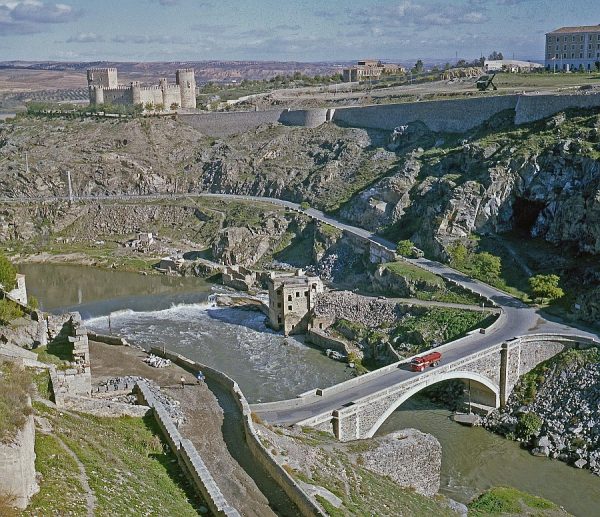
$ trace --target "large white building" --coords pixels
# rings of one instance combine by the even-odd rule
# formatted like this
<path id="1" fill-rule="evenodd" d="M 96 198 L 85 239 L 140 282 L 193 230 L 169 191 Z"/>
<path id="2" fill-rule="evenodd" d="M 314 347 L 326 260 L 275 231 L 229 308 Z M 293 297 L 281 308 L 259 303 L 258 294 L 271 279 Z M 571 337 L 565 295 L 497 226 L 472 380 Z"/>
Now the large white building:
<path id="1" fill-rule="evenodd" d="M 551 70 L 574 71 L 579 70 L 592 71 L 600 68 L 600 25 L 592 26 L 562 27 L 546 34 L 545 64 L 547 69 Z"/>

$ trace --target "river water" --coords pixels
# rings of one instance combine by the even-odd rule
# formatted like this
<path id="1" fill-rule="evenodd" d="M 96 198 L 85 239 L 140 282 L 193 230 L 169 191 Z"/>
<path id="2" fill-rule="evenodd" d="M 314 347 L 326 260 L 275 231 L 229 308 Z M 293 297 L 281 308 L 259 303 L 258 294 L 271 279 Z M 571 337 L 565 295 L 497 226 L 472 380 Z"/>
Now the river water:
<path id="1" fill-rule="evenodd" d="M 224 371 L 237 381 L 250 402 L 278 400 L 291 397 L 315 387 L 325 387 L 349 378 L 351 374 L 343 364 L 328 359 L 319 351 L 304 345 L 300 340 L 285 338 L 265 328 L 263 313 L 234 309 L 213 307 L 208 297 L 218 288 L 195 278 L 179 278 L 100 270 L 85 267 L 56 265 L 23 265 L 18 269 L 27 275 L 28 291 L 39 299 L 43 310 L 78 310 L 90 328 L 104 332 L 111 331 L 143 346 L 162 345 Z M 574 469 L 560 462 L 532 456 L 516 444 L 479 428 L 464 428 L 449 419 L 450 412 L 418 396 L 408 401 L 385 422 L 377 434 L 384 434 L 407 427 L 413 427 L 436 436 L 443 446 L 441 492 L 464 503 L 484 489 L 500 485 L 511 486 L 552 500 L 577 516 L 600 516 L 600 479 L 586 471 Z"/>

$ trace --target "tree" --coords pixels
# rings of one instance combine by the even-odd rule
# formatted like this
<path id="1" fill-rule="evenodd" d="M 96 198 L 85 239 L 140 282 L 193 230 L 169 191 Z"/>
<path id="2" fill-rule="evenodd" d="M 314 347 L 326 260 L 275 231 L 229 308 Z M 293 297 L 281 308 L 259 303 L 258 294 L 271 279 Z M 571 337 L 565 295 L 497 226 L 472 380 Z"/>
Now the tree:
<path id="1" fill-rule="evenodd" d="M 5 291 L 10 291 L 16 287 L 16 276 L 17 272 L 12 263 L 8 260 L 4 254 L 0 252 L 0 284 Z"/>
<path id="2" fill-rule="evenodd" d="M 492 277 L 494 278 L 499 276 L 501 271 L 501 261 L 499 257 L 495 256 L 488 252 L 474 254 L 472 261 L 475 272 L 480 278 L 484 278 L 486 279 Z"/>
<path id="3" fill-rule="evenodd" d="M 450 261 L 452 265 L 459 266 L 465 263 L 469 254 L 469 251 L 466 246 L 462 243 L 457 241 L 452 244 L 448 246 L 447 250 L 450 256 Z"/>
<path id="4" fill-rule="evenodd" d="M 596 71 L 600 71 L 600 61 L 595 61 L 595 65 Z"/>
<path id="5" fill-rule="evenodd" d="M 414 67 L 413 66 L 413 71 L 416 73 L 422 73 L 424 70 L 424 65 L 422 60 L 420 58 L 416 63 Z"/>
<path id="6" fill-rule="evenodd" d="M 146 102 L 144 106 L 144 109 L 147 111 L 152 111 L 154 108 L 154 104 L 151 102 Z"/>
<path id="7" fill-rule="evenodd" d="M 156 111 L 162 112 L 163 110 L 164 112 L 165 107 L 163 103 L 157 103 L 155 107 Z"/>
<path id="8" fill-rule="evenodd" d="M 489 60 L 503 60 L 504 58 L 502 52 L 493 51 L 488 57 Z"/>
<path id="9" fill-rule="evenodd" d="M 179 107 L 179 104 L 177 102 L 173 102 L 172 104 L 171 102 L 170 108 L 172 111 L 176 111 Z"/>
<path id="10" fill-rule="evenodd" d="M 413 257 L 414 253 L 413 251 L 414 245 L 410 240 L 402 240 L 398 242 L 396 251 L 400 255 L 404 257 Z"/>
<path id="11" fill-rule="evenodd" d="M 536 298 L 554 300 L 564 296 L 564 291 L 559 286 L 560 278 L 558 275 L 550 274 L 548 275 L 536 275 L 530 278 L 529 279 L 529 284 L 532 291 Z"/>

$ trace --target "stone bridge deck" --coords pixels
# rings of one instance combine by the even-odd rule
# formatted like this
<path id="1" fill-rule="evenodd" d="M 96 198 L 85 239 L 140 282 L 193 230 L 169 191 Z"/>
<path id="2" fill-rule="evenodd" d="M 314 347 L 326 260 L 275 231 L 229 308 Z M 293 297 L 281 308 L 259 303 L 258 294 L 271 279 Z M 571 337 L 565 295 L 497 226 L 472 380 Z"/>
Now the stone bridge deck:
<path id="1" fill-rule="evenodd" d="M 505 402 L 521 375 L 568 347 L 579 346 L 600 346 L 600 340 L 575 335 L 533 334 L 488 346 L 482 350 L 473 350 L 465 355 L 455 343 L 449 343 L 438 348 L 443 354 L 443 362 L 438 367 L 427 369 L 424 373 L 411 372 L 408 367 L 409 359 L 334 386 L 330 388 L 308 392 L 292 400 L 251 405 L 252 410 L 271 423 L 304 425 L 330 432 L 343 441 L 371 437 L 395 409 L 412 396 L 427 387 L 440 382 L 452 379 L 469 380 L 472 401 L 487 406 L 498 407 Z M 477 340 L 465 339 L 472 342 Z"/>

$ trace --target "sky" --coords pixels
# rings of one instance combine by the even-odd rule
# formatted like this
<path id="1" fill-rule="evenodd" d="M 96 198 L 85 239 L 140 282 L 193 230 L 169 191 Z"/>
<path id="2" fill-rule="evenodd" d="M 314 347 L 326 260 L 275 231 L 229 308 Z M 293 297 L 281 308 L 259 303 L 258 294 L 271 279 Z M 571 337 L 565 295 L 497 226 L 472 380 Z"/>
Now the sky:
<path id="1" fill-rule="evenodd" d="M 565 25 L 600 25 L 600 0 L 273 0 L 63 0 L 56 2 L 41 0 L 0 0 L 0 60 L 117 61 L 199 61 L 209 60 L 348 61 L 364 58 L 375 58 L 400 62 L 417 59 L 453 60 L 455 56 L 471 59 L 499 50 L 507 57 L 527 59 L 543 59 L 544 33 Z"/>

